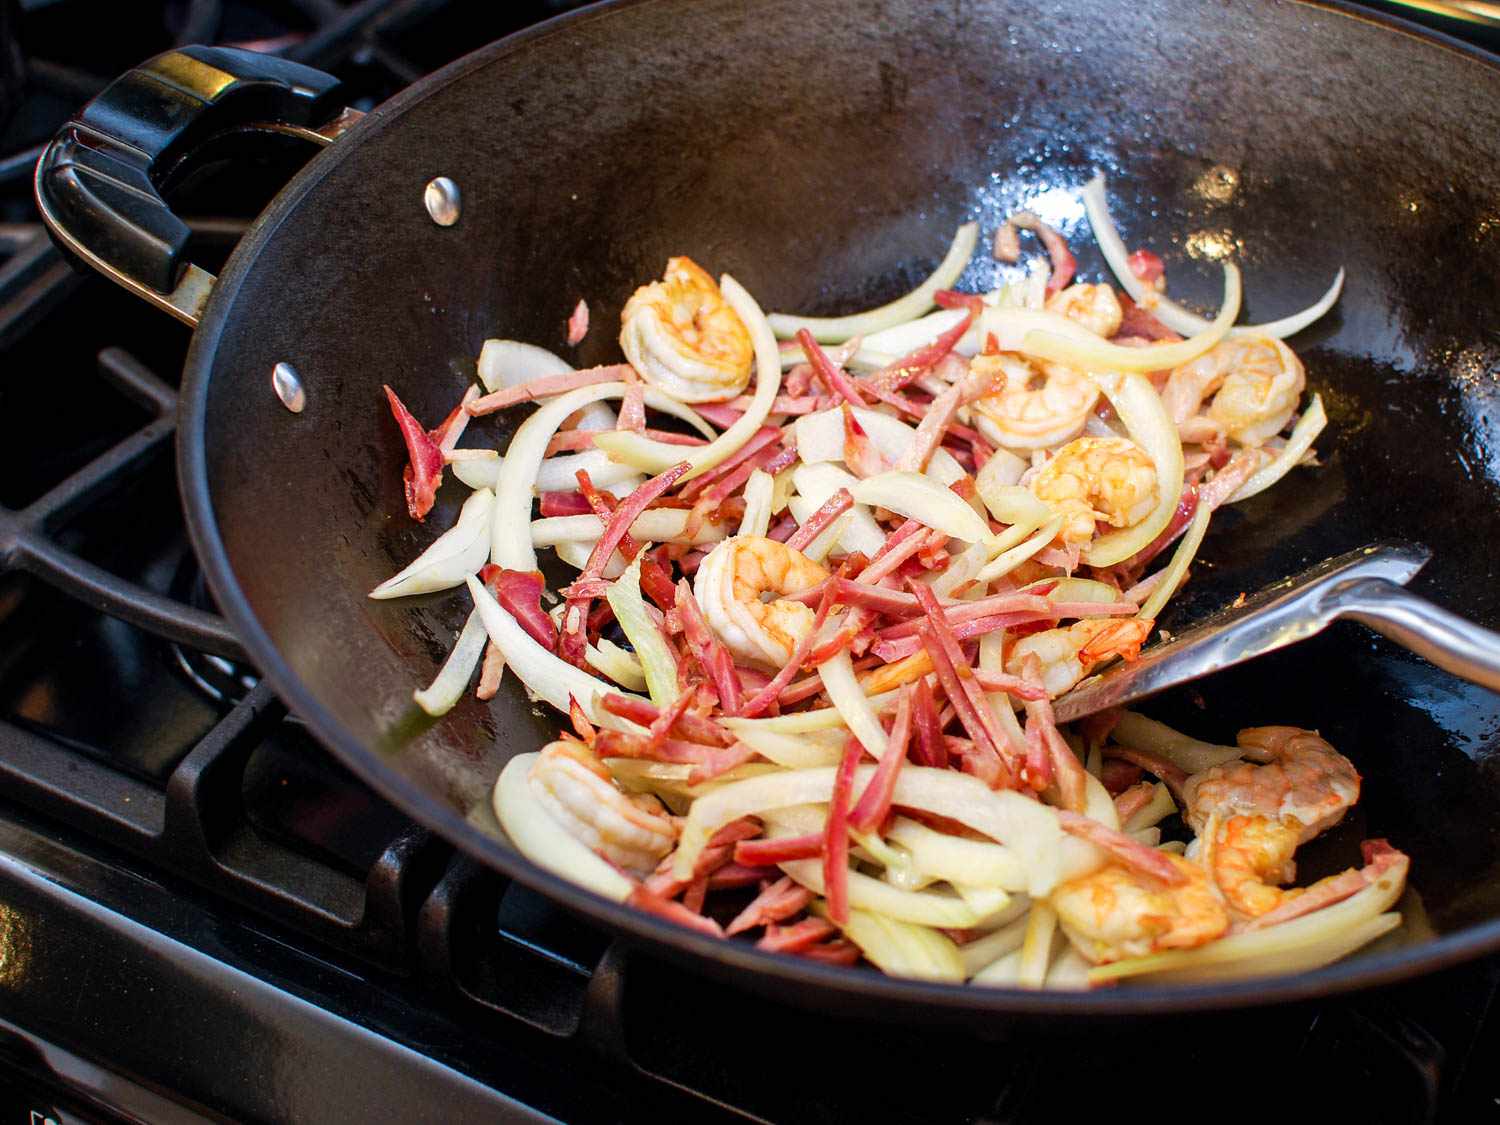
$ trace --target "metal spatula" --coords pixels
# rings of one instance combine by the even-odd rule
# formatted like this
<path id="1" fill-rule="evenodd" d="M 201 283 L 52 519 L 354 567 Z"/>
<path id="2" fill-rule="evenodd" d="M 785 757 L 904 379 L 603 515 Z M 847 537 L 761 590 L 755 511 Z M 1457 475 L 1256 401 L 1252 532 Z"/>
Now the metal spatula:
<path id="1" fill-rule="evenodd" d="M 1355 619 L 1451 673 L 1495 691 L 1500 691 L 1500 635 L 1466 620 L 1402 588 L 1432 556 L 1422 545 L 1391 541 L 1371 545 L 1325 561 L 1218 612 L 1171 639 L 1145 649 L 1137 660 L 1119 664 L 1083 682 L 1054 703 L 1057 721 L 1069 721 L 1166 690 L 1312 637 L 1337 618 Z"/>

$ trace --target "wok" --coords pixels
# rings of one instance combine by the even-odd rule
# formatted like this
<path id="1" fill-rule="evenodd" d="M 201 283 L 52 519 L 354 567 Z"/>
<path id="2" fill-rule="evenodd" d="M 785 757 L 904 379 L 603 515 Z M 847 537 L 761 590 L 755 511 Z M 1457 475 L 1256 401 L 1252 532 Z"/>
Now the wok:
<path id="1" fill-rule="evenodd" d="M 1181 621 L 1322 558 L 1383 537 L 1426 542 L 1436 557 L 1413 588 L 1487 626 L 1500 625 L 1491 543 L 1500 502 L 1500 285 L 1500 72 L 1493 61 L 1438 37 L 1330 4 L 1276 4 L 871 0 L 813 5 L 786 0 L 643 0 L 595 7 L 490 45 L 353 121 L 330 78 L 274 58 L 194 47 L 160 57 L 118 81 L 62 132 L 37 167 L 38 201 L 63 247 L 196 327 L 183 379 L 177 456 L 189 527 L 215 598 L 276 690 L 334 753 L 392 802 L 484 862 L 660 953 L 799 1003 L 900 1018 L 971 1019 L 980 1013 L 1137 1014 L 1283 1002 L 1407 977 L 1500 947 L 1500 701 L 1349 625 L 1151 708 L 1209 738 L 1265 721 L 1319 728 L 1366 775 L 1365 799 L 1348 824 L 1308 850 L 1304 878 L 1348 864 L 1362 835 L 1385 835 L 1414 858 L 1406 926 L 1395 939 L 1316 973 L 1243 983 L 1068 995 L 948 987 L 811 964 L 711 940 L 593 896 L 532 866 L 511 849 L 490 812 L 490 787 L 507 758 L 549 740 L 559 718 L 527 703 L 512 677 L 491 705 L 469 698 L 440 722 L 415 711 L 410 692 L 430 679 L 470 606 L 461 592 L 390 603 L 364 597 L 454 519 L 464 490 L 449 483 L 426 527 L 403 513 L 403 447 L 379 389 L 391 382 L 419 418 L 435 424 L 472 379 L 481 341 L 500 334 L 559 348 L 567 312 L 585 295 L 597 326 L 575 356 L 580 365 L 614 361 L 620 305 L 674 253 L 735 274 L 768 309 L 826 313 L 864 307 L 906 290 L 932 267 L 960 220 L 980 216 L 988 230 L 1023 203 L 1070 232 L 1085 275 L 1101 275 L 1074 190 L 1102 167 L 1128 240 L 1163 252 L 1177 294 L 1211 308 L 1218 298 L 1216 254 L 1231 250 L 1245 266 L 1249 319 L 1270 319 L 1311 302 L 1342 264 L 1349 279 L 1335 312 L 1293 342 L 1330 411 L 1321 465 L 1216 518 L 1193 582 L 1173 611 Z M 218 279 L 185 261 L 186 231 L 161 196 L 206 150 L 221 159 L 264 130 L 327 144 L 261 214 Z M 447 175 L 462 193 L 457 223 L 438 226 L 423 205 L 425 186 Z M 306 409 L 293 414 L 271 388 L 279 362 L 300 374 Z M 476 424 L 466 443 L 512 430 L 514 413 Z M 979 256 L 961 286 L 989 285 L 995 265 Z"/>

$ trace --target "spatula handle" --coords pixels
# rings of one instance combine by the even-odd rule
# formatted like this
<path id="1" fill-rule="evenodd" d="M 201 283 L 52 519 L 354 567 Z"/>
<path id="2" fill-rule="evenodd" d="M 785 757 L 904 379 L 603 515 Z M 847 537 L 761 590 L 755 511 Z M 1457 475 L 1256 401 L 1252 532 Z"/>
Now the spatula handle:
<path id="1" fill-rule="evenodd" d="M 1438 606 L 1383 578 L 1356 579 L 1329 592 L 1326 607 L 1334 616 L 1358 621 L 1447 671 L 1494 691 L 1500 692 L 1500 635 Z"/>

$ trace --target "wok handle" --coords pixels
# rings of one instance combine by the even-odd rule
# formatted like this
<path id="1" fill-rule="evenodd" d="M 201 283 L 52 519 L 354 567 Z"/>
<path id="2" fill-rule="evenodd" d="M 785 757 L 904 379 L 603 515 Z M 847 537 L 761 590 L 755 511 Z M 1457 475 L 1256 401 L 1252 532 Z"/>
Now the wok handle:
<path id="1" fill-rule="evenodd" d="M 256 130 L 289 134 L 326 145 L 361 115 L 342 109 L 338 80 L 323 72 L 273 56 L 235 48 L 190 46 L 163 53 L 119 77 L 64 125 L 45 150 L 36 167 L 35 193 L 41 215 L 59 248 L 193 327 L 216 278 L 184 258 L 190 229 L 170 208 L 162 193 L 194 151 L 235 131 Z"/>
<path id="2" fill-rule="evenodd" d="M 1336 616 L 1358 621 L 1450 673 L 1500 693 L 1500 635 L 1440 607 L 1386 579 L 1368 578 L 1353 581 L 1333 590 L 1325 607 Z"/>

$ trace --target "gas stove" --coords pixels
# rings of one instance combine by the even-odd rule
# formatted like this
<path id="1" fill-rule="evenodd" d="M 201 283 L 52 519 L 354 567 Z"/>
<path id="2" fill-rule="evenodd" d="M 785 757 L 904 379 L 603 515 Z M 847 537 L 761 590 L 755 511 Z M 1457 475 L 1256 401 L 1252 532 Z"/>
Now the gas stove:
<path id="1" fill-rule="evenodd" d="M 179 42 L 223 42 L 270 50 L 337 73 L 365 109 L 453 57 L 574 5 L 560 0 L 192 0 L 100 5 L 71 0 L 0 2 L 0 808 L 0 1122 L 259 1120 L 836 1120 L 1004 1122 L 1221 1104 L 1226 1081 L 1273 1105 L 1388 1121 L 1469 1120 L 1500 1105 L 1500 1081 L 1486 1064 L 1500 1045 L 1500 962 L 1463 966 L 1407 986 L 1307 1007 L 1099 1029 L 1032 1023 L 937 1030 L 825 1017 L 706 981 L 589 927 L 460 855 L 374 795 L 322 750 L 258 679 L 207 595 L 183 527 L 170 451 L 186 331 L 102 280 L 73 272 L 45 237 L 30 200 L 30 174 L 42 144 L 67 114 L 130 64 Z M 251 192 L 234 207 L 192 217 L 201 259 L 227 254 L 258 204 Z"/>

